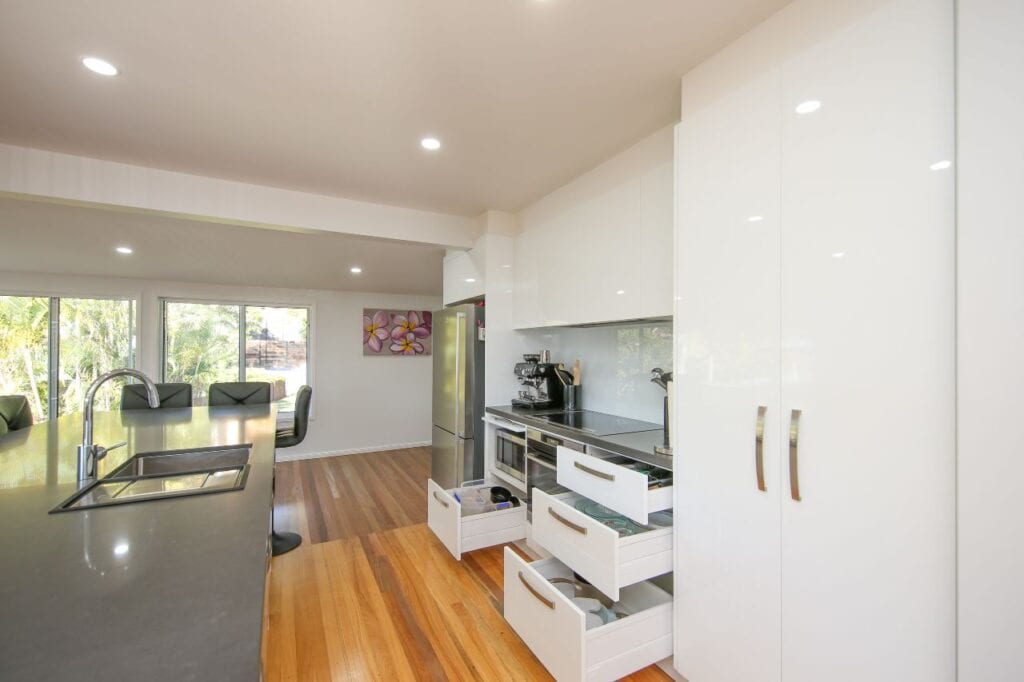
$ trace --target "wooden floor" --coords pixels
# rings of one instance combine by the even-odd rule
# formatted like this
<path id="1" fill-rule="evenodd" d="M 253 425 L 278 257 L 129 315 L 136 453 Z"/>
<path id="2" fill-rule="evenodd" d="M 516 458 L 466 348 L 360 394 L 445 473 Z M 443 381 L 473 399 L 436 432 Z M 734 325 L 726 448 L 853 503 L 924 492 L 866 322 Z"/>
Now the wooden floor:
<path id="1" fill-rule="evenodd" d="M 281 463 L 277 464 L 276 527 L 302 533 L 305 542 L 295 551 L 273 559 L 269 588 L 269 636 L 266 640 L 266 681 L 374 680 L 549 680 L 550 676 L 502 618 L 503 547 L 489 548 L 464 555 L 457 563 L 426 527 L 426 484 L 429 468 L 429 447 Z M 653 666 L 628 678 L 637 681 L 670 679 Z"/>

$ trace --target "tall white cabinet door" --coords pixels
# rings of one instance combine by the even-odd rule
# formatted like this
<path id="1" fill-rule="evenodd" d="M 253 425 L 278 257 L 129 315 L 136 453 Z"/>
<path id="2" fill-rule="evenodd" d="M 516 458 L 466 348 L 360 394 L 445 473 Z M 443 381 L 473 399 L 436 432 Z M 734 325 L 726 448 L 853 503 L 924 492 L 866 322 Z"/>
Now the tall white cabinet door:
<path id="1" fill-rule="evenodd" d="M 778 445 L 780 433 L 779 384 L 779 137 L 765 132 L 779 130 L 779 77 L 772 72 L 682 120 L 677 129 L 677 280 L 674 447 L 679 464 L 675 475 L 675 667 L 691 682 L 741 682 L 778 680 L 780 668 L 780 477 Z M 756 432 L 759 405 L 764 407 L 763 491 L 758 486 Z"/>
<path id="2" fill-rule="evenodd" d="M 789 448 L 790 410 L 801 410 L 796 454 L 801 502 L 786 495 L 782 504 L 783 678 L 786 682 L 855 681 L 941 682 L 954 679 L 954 197 L 951 171 L 932 164 L 953 158 L 953 66 L 952 3 L 947 0 L 891 0 L 877 3 L 859 19 L 785 64 L 782 77 L 782 405 L 785 421 L 780 446 Z M 795 108 L 811 99 L 821 103 L 816 112 L 799 114 Z"/>

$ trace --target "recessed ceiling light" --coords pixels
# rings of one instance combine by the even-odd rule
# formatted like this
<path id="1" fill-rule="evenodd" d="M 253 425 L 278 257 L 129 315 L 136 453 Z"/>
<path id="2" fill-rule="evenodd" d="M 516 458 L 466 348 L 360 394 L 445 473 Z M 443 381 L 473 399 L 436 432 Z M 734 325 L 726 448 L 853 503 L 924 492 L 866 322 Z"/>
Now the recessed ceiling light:
<path id="1" fill-rule="evenodd" d="M 626 293 L 625 290 L 621 290 L 616 291 L 616 294 L 619 295 L 623 295 Z"/>
<path id="2" fill-rule="evenodd" d="M 434 151 L 440 149 L 441 143 L 439 139 L 432 137 L 426 137 L 421 139 L 420 143 L 423 148 L 427 150 Z"/>
<path id="3" fill-rule="evenodd" d="M 943 170 L 950 168 L 952 164 L 950 160 L 940 160 L 930 165 L 929 168 L 934 171 Z"/>
<path id="4" fill-rule="evenodd" d="M 358 275 L 358 274 L 362 273 L 362 268 L 357 266 L 354 266 L 350 268 L 350 273 Z"/>
<path id="5" fill-rule="evenodd" d="M 512 267 L 511 264 L 504 264 L 503 266 L 502 264 L 502 268 L 506 269 L 510 269 Z"/>
<path id="6" fill-rule="evenodd" d="M 82 59 L 82 64 L 88 69 L 98 74 L 106 76 L 116 76 L 120 71 L 111 63 L 101 58 L 89 56 Z"/>
<path id="7" fill-rule="evenodd" d="M 748 221 L 751 222 L 759 222 L 763 220 L 763 216 L 757 215 L 753 215 L 748 217 Z"/>
<path id="8" fill-rule="evenodd" d="M 115 249 L 117 253 L 125 255 L 129 255 L 133 253 L 133 249 L 128 246 L 117 246 Z"/>
<path id="9" fill-rule="evenodd" d="M 466 278 L 465 281 L 467 283 L 475 283 L 477 279 L 473 278 Z"/>
<path id="10" fill-rule="evenodd" d="M 845 252 L 834 252 L 832 255 L 833 258 L 840 259 L 844 258 L 845 254 Z"/>
<path id="11" fill-rule="evenodd" d="M 122 556 L 128 553 L 130 549 L 129 543 L 120 543 L 114 546 L 113 551 L 115 555 Z"/>
<path id="12" fill-rule="evenodd" d="M 794 111 L 798 114 L 807 114 L 815 112 L 820 108 L 822 103 L 818 100 L 809 100 L 799 103 Z"/>

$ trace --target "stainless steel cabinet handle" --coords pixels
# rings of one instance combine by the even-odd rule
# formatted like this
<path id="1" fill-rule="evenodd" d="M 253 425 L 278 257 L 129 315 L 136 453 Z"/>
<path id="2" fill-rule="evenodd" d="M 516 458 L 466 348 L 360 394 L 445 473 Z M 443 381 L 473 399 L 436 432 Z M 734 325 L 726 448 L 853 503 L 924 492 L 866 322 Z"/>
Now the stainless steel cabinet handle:
<path id="1" fill-rule="evenodd" d="M 612 482 L 615 482 L 615 475 L 599 471 L 582 464 L 576 460 L 574 463 L 575 468 L 580 470 L 595 477 Z"/>
<path id="2" fill-rule="evenodd" d="M 437 491 L 433 491 L 433 495 L 436 500 L 446 508 L 449 508 L 449 503 L 441 497 Z"/>
<path id="3" fill-rule="evenodd" d="M 581 534 L 586 535 L 588 531 L 588 529 L 572 522 L 566 519 L 549 507 L 548 511 L 550 515 L 562 524 L 574 531 Z"/>
<path id="4" fill-rule="evenodd" d="M 767 406 L 762 405 L 757 408 L 756 430 L 755 439 L 755 462 L 757 486 L 760 491 L 766 491 L 763 454 L 764 442 L 765 422 Z"/>
<path id="5" fill-rule="evenodd" d="M 793 409 L 791 413 L 789 436 L 789 471 L 791 496 L 794 501 L 801 501 L 801 497 L 799 483 L 798 460 L 799 436 L 801 410 Z"/>
<path id="6" fill-rule="evenodd" d="M 539 593 L 526 579 L 522 571 L 518 571 L 518 575 L 519 579 L 526 589 L 539 601 L 545 606 L 552 610 L 556 609 L 553 601 L 546 598 Z"/>

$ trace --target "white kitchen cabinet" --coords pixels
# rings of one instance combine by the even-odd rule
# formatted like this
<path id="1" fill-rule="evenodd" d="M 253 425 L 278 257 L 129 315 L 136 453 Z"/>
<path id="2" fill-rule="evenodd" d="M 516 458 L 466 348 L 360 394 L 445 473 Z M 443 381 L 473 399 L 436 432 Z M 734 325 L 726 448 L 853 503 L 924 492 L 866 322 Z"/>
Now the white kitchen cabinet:
<path id="1" fill-rule="evenodd" d="M 538 290 L 541 252 L 541 240 L 537 232 L 524 233 L 518 235 L 514 241 L 514 285 L 513 289 L 514 327 L 519 328 L 529 328 L 542 326 L 545 312 Z"/>
<path id="2" fill-rule="evenodd" d="M 443 305 L 448 305 L 483 296 L 485 292 L 485 270 L 477 264 L 472 251 L 452 253 L 446 256 L 443 263 Z"/>
<path id="3" fill-rule="evenodd" d="M 676 473 L 676 666 L 691 682 L 860 680 L 939 681 L 955 679 L 954 576 L 954 225 L 952 176 L 930 166 L 952 156 L 952 2 L 933 0 L 890 0 L 864 5 L 801 0 L 733 47 L 728 55 L 684 80 L 678 152 L 676 450 L 683 459 Z M 757 476 L 759 414 L 763 416 L 763 491 Z M 820 102 L 811 113 L 797 114 L 798 104 Z M 814 40 L 792 41 L 793 29 Z"/>
<path id="4" fill-rule="evenodd" d="M 520 216 L 522 230 L 516 238 L 515 316 L 517 328 L 584 324 L 670 316 L 672 312 L 672 246 L 673 174 L 671 134 L 666 128 L 528 208 Z"/>
<path id="5" fill-rule="evenodd" d="M 586 625 L 586 613 L 552 583 L 552 579 L 574 580 L 572 570 L 554 558 L 528 563 L 507 546 L 504 551 L 504 617 L 556 680 L 563 682 L 611 682 L 668 657 L 671 653 L 672 629 L 672 595 L 650 582 L 641 582 L 624 589 L 613 609 L 622 615 L 615 621 L 589 629 Z"/>
<path id="6" fill-rule="evenodd" d="M 619 598 L 620 590 L 626 586 L 671 572 L 673 565 L 673 540 L 671 527 L 656 527 L 644 532 L 625 536 L 596 519 L 578 510 L 576 504 L 587 499 L 572 492 L 550 495 L 535 487 L 533 491 L 532 539 L 582 576 L 595 587 L 615 601 Z"/>
<path id="7" fill-rule="evenodd" d="M 691 682 L 778 681 L 781 673 L 780 479 L 779 468 L 780 409 L 779 404 L 779 137 L 768 133 L 779 128 L 778 74 L 772 71 L 682 121 L 678 128 L 679 190 L 678 301 L 674 332 L 686 354 L 676 360 L 675 384 L 674 447 L 682 462 L 674 471 L 676 539 L 676 666 Z M 756 432 L 760 417 L 764 436 L 761 446 L 763 486 L 759 486 Z"/>
<path id="8" fill-rule="evenodd" d="M 428 526 L 456 560 L 461 560 L 462 553 L 522 539 L 526 536 L 526 504 L 489 512 L 474 514 L 463 514 L 462 505 L 453 492 L 446 490 L 429 478 L 427 484 L 428 500 Z M 465 490 L 490 488 L 500 482 L 489 481 L 482 484 L 467 486 Z"/>
<path id="9" fill-rule="evenodd" d="M 649 478 L 646 472 L 638 471 L 628 466 L 634 461 L 590 445 L 586 454 L 559 445 L 557 463 L 557 480 L 559 484 L 628 517 L 639 524 L 647 524 L 651 513 L 672 508 L 673 493 L 671 485 L 663 485 L 653 489 L 649 487 Z"/>

